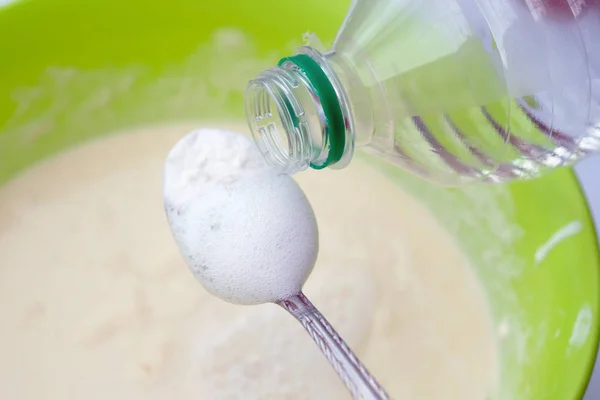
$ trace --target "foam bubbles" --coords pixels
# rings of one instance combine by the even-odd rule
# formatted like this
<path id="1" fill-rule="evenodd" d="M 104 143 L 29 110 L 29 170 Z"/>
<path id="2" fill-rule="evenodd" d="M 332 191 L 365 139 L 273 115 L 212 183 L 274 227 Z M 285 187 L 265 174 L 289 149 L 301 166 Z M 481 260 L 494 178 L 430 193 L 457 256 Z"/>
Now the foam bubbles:
<path id="1" fill-rule="evenodd" d="M 173 148 L 165 163 L 164 196 L 165 207 L 173 235 L 188 265 L 196 277 L 209 292 L 229 302 L 240 304 L 259 304 L 281 300 L 299 292 L 313 268 L 318 252 L 318 230 L 313 210 L 301 189 L 289 176 L 280 174 L 267 167 L 258 151 L 247 137 L 233 132 L 214 130 L 198 130 L 187 135 Z"/>

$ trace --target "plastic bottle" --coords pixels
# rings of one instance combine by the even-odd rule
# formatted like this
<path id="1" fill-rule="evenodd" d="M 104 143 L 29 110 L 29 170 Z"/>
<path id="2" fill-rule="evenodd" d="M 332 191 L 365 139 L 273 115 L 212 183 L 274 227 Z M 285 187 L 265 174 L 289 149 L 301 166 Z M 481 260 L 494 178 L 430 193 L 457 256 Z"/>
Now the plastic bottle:
<path id="1" fill-rule="evenodd" d="M 332 46 L 328 51 L 308 46 L 299 48 L 297 54 L 281 60 L 277 66 L 261 72 L 246 88 L 246 113 L 255 141 L 268 161 L 291 174 L 307 168 L 344 168 L 352 159 L 356 147 L 443 185 L 455 185 L 474 180 L 497 182 L 538 176 L 544 169 L 568 165 L 589 154 L 600 151 L 600 7 L 592 6 L 585 10 L 576 6 L 584 0 L 550 0 L 566 4 L 560 17 L 542 15 L 532 0 L 355 0 L 352 4 Z"/>

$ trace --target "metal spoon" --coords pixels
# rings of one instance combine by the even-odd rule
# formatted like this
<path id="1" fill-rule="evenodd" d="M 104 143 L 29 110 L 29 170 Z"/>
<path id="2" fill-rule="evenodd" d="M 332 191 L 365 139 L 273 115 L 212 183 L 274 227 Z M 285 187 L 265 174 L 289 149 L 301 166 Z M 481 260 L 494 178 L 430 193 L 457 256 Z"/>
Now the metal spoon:
<path id="1" fill-rule="evenodd" d="M 326 319 L 302 292 L 299 293 L 277 303 L 300 322 L 320 349 L 352 395 L 354 399 L 375 400 L 386 400 L 390 399 L 384 388 L 379 384 Z"/>

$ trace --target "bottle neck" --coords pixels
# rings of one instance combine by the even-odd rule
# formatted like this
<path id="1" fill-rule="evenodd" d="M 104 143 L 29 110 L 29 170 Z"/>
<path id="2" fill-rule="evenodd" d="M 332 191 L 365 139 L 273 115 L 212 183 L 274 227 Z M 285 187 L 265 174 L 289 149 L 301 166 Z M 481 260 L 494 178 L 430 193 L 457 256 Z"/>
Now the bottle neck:
<path id="1" fill-rule="evenodd" d="M 355 123 L 347 92 L 328 58 L 311 47 L 302 47 L 296 55 L 282 59 L 277 66 L 261 72 L 258 77 L 250 82 L 246 91 L 246 115 L 255 142 L 268 163 L 287 173 L 291 174 L 308 168 L 321 169 L 328 167 L 339 169 L 347 166 L 353 156 L 356 138 L 355 131 Z"/>

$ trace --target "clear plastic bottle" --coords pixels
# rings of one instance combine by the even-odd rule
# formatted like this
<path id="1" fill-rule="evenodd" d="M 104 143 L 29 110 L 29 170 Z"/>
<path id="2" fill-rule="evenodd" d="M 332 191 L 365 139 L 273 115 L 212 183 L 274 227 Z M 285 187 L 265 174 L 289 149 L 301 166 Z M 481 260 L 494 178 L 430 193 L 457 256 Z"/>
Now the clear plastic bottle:
<path id="1" fill-rule="evenodd" d="M 474 180 L 497 182 L 538 176 L 544 168 L 569 165 L 588 154 L 600 151 L 600 6 L 581 10 L 582 0 L 551 0 L 565 3 L 568 12 L 557 16 L 541 16 L 531 0 L 354 0 L 331 48 L 326 51 L 309 46 L 301 47 L 295 55 L 282 59 L 276 67 L 263 71 L 249 83 L 246 94 L 247 118 L 257 144 L 268 161 L 290 173 L 309 168 L 343 168 L 351 161 L 355 148 L 360 148 L 443 185 L 455 185 Z"/>

